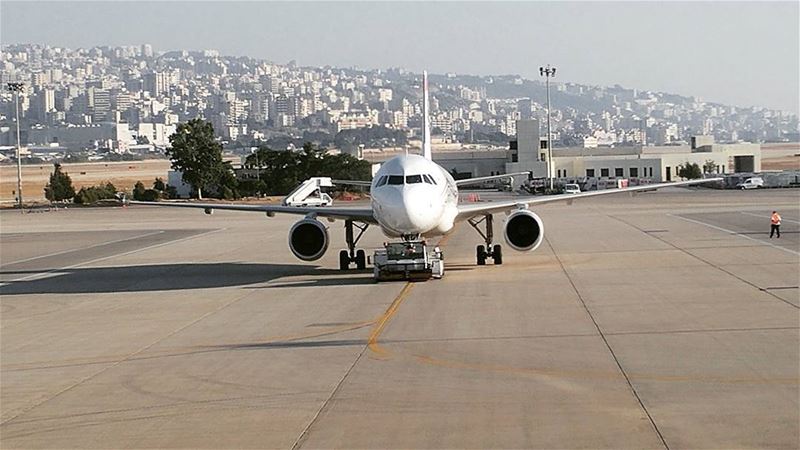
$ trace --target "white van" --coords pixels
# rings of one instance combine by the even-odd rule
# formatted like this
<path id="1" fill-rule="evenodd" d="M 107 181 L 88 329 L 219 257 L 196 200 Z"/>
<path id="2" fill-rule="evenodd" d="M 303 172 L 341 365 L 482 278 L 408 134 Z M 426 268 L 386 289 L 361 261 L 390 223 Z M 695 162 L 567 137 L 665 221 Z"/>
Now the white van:
<path id="1" fill-rule="evenodd" d="M 564 189 L 564 193 L 567 194 L 577 194 L 582 193 L 578 184 L 565 184 Z"/>
<path id="2" fill-rule="evenodd" d="M 760 177 L 753 177 L 749 178 L 742 183 L 737 184 L 736 188 L 745 189 L 755 189 L 764 187 L 764 180 Z"/>

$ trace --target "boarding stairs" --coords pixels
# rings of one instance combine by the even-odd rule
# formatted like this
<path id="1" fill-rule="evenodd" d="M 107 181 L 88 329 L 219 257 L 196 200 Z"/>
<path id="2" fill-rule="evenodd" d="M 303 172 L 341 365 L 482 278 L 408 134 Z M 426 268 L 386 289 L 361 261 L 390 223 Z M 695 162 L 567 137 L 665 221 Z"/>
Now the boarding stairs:
<path id="1" fill-rule="evenodd" d="M 327 194 L 323 192 L 321 188 L 326 187 L 332 187 L 333 183 L 330 177 L 313 177 L 306 180 L 283 199 L 282 204 L 285 206 L 329 206 L 333 203 L 331 197 Z"/>

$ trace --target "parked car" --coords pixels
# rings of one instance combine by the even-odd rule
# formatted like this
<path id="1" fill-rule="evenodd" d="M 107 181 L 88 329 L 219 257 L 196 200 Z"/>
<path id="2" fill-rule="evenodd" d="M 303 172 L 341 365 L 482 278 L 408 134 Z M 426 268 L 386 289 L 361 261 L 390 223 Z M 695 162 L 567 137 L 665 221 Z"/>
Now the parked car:
<path id="1" fill-rule="evenodd" d="M 749 178 L 742 183 L 737 184 L 736 187 L 740 189 L 755 189 L 764 187 L 764 180 L 760 177 L 753 177 Z"/>
<path id="2" fill-rule="evenodd" d="M 577 194 L 582 193 L 578 184 L 565 184 L 564 189 L 564 193 L 567 194 Z"/>

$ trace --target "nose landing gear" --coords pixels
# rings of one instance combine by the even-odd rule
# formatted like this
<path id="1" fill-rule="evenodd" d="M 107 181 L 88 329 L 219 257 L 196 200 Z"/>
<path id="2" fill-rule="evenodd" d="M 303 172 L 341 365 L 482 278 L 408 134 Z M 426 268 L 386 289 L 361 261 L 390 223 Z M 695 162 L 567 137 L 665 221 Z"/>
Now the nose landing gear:
<path id="1" fill-rule="evenodd" d="M 477 265 L 485 265 L 487 258 L 491 258 L 495 265 L 501 265 L 503 262 L 502 249 L 501 245 L 497 244 L 493 245 L 493 218 L 491 214 L 487 214 L 480 218 L 472 218 L 467 221 L 484 239 L 486 245 L 478 245 L 476 248 L 476 259 Z M 483 222 L 485 231 L 479 227 Z"/>
<path id="2" fill-rule="evenodd" d="M 356 246 L 361 237 L 369 226 L 369 224 L 356 223 L 351 220 L 345 220 L 345 239 L 349 250 L 341 250 L 339 254 L 339 266 L 340 270 L 348 270 L 351 263 L 355 263 L 357 269 L 362 270 L 366 268 L 366 252 L 362 249 L 356 250 Z M 359 229 L 358 235 L 354 235 L 354 227 Z"/>

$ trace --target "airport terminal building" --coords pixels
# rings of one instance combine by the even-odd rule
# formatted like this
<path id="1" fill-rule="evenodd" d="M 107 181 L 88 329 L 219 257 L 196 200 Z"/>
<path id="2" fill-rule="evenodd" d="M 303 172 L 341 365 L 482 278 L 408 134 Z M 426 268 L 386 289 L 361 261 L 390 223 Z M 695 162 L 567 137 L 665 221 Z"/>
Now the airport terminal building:
<path id="1" fill-rule="evenodd" d="M 761 171 L 761 145 L 749 143 L 716 144 L 711 136 L 694 136 L 690 145 L 603 147 L 588 148 L 578 147 L 554 148 L 552 175 L 556 178 L 574 179 L 585 178 L 612 179 L 616 178 L 645 179 L 654 182 L 664 182 L 677 180 L 679 167 L 687 163 L 695 163 L 702 168 L 708 166 L 713 174 L 751 173 Z M 547 158 L 546 141 L 540 138 L 538 120 L 518 120 L 517 125 L 517 139 L 511 141 L 509 151 L 459 151 L 434 153 L 434 160 L 448 170 L 469 176 L 484 176 L 502 173 L 532 171 L 534 177 L 547 178 Z"/>

